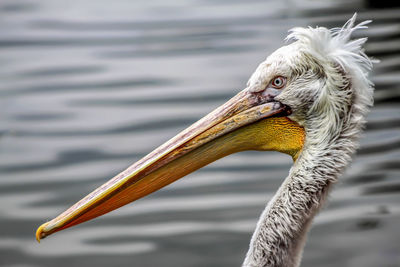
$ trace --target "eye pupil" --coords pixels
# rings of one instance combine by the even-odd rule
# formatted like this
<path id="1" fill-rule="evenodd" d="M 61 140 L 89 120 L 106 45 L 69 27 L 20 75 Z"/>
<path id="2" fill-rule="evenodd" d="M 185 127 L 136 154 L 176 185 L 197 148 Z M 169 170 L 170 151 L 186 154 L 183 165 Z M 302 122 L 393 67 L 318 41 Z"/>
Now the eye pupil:
<path id="1" fill-rule="evenodd" d="M 281 77 L 277 77 L 275 78 L 274 78 L 272 82 L 272 86 L 273 86 L 278 89 L 282 88 L 283 87 L 285 82 L 285 78 Z"/>

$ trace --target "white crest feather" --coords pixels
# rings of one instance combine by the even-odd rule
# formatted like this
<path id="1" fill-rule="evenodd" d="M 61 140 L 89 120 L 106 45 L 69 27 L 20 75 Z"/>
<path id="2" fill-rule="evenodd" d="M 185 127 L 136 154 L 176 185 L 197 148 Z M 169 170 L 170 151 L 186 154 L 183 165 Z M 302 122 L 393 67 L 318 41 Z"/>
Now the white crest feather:
<path id="1" fill-rule="evenodd" d="M 338 64 L 350 77 L 358 99 L 356 105 L 360 105 L 361 110 L 367 109 L 361 113 L 366 114 L 368 107 L 373 106 L 373 83 L 368 79 L 368 74 L 372 68 L 373 63 L 377 63 L 377 60 L 371 60 L 364 52 L 363 46 L 368 38 L 363 38 L 351 40 L 351 36 L 354 31 L 368 28 L 366 25 L 372 22 L 372 20 L 367 20 L 355 25 L 357 14 L 356 13 L 347 21 L 342 28 L 336 28 L 328 29 L 324 27 L 292 28 L 286 39 L 287 41 L 291 40 L 295 41 L 305 48 L 306 50 L 322 64 Z"/>

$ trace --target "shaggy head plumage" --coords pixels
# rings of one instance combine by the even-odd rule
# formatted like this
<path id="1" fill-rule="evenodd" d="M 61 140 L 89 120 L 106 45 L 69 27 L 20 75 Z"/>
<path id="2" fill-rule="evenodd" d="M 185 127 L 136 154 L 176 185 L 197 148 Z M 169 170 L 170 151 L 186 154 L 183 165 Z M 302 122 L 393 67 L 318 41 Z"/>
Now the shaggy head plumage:
<path id="1" fill-rule="evenodd" d="M 371 71 L 373 62 L 364 52 L 363 46 L 368 38 L 362 38 L 354 40 L 349 40 L 354 31 L 367 28 L 371 20 L 364 21 L 354 26 L 356 18 L 356 13 L 352 18 L 346 22 L 342 28 L 337 28 L 329 29 L 322 27 L 310 28 L 296 28 L 292 29 L 286 40 L 295 40 L 295 44 L 301 52 L 309 55 L 322 67 L 326 75 L 326 85 L 321 90 L 315 108 L 319 109 L 330 103 L 334 103 L 341 102 L 339 98 L 341 97 L 340 89 L 351 86 L 354 94 L 353 100 L 359 112 L 363 115 L 367 112 L 369 107 L 373 105 L 373 86 L 367 75 Z"/>
<path id="2" fill-rule="evenodd" d="M 364 21 L 355 26 L 356 14 L 341 28 L 328 29 L 323 27 L 293 28 L 286 39 L 292 43 L 277 50 L 273 53 L 263 62 L 258 67 L 249 80 L 248 85 L 250 91 L 257 92 L 264 90 L 272 78 L 280 75 L 288 78 L 287 86 L 276 99 L 291 108 L 293 112 L 291 118 L 306 128 L 316 128 L 320 129 L 318 143 L 322 139 L 329 139 L 334 135 L 338 135 L 346 123 L 358 121 L 359 127 L 354 127 L 357 132 L 364 122 L 364 117 L 373 103 L 373 85 L 368 77 L 373 61 L 365 54 L 362 46 L 368 38 L 362 38 L 353 40 L 349 39 L 354 31 L 367 28 L 367 24 L 372 21 Z"/>

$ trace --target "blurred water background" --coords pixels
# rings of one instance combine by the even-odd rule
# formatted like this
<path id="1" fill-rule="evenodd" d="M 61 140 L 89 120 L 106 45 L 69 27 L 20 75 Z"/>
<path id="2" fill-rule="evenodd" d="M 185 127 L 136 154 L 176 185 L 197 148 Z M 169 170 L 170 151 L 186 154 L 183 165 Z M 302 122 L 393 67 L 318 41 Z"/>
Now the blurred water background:
<path id="1" fill-rule="evenodd" d="M 244 152 L 224 158 L 152 195 L 105 216 L 45 239 L 40 245 L 33 239 L 37 226 L 57 215 L 90 191 L 243 89 L 250 74 L 267 55 L 282 45 L 288 29 L 297 26 L 317 25 L 329 27 L 341 26 L 356 11 L 360 12 L 358 20 L 374 19 L 369 29 L 355 34 L 369 36 L 366 53 L 382 60 L 375 68 L 372 78 L 376 85 L 375 106 L 369 116 L 367 130 L 361 142 L 361 147 L 353 163 L 332 193 L 329 204 L 316 218 L 305 249 L 303 266 L 400 266 L 400 160 L 400 8 L 375 8 L 362 1 L 294 1 L 179 0 L 169 1 L 41 0 L 1 0 L 0 9 L 0 266 L 25 266 L 240 266 L 247 250 L 250 237 L 261 211 L 286 176 L 292 161 L 287 155 L 270 152 Z"/>

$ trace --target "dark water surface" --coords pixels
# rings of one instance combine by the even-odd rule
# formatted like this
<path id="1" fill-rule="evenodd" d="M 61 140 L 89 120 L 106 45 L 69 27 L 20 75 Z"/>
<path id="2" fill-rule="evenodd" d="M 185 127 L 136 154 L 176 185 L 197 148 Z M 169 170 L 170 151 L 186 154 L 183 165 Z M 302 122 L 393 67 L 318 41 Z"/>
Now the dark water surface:
<path id="1" fill-rule="evenodd" d="M 1 0 L 0 5 L 0 233 L 0 266 L 239 266 L 247 250 L 250 237 L 259 215 L 288 172 L 292 162 L 288 156 L 276 153 L 249 152 L 233 155 L 214 163 L 158 192 L 101 218 L 55 235 L 38 244 L 34 238 L 36 227 L 57 215 L 90 191 L 244 88 L 246 81 L 258 64 L 270 53 L 282 45 L 288 29 L 294 26 L 318 25 L 332 27 L 341 26 L 355 11 L 359 11 L 359 20 L 373 19 L 370 29 L 360 33 L 369 36 L 366 53 L 382 60 L 374 69 L 373 80 L 376 84 L 375 105 L 368 118 L 369 122 L 358 155 L 331 195 L 329 205 L 316 217 L 304 254 L 303 266 L 400 266 L 400 106 L 400 9 L 372 10 L 360 1 L 210 1 L 206 0 L 178 1 L 65 1 Z"/>

